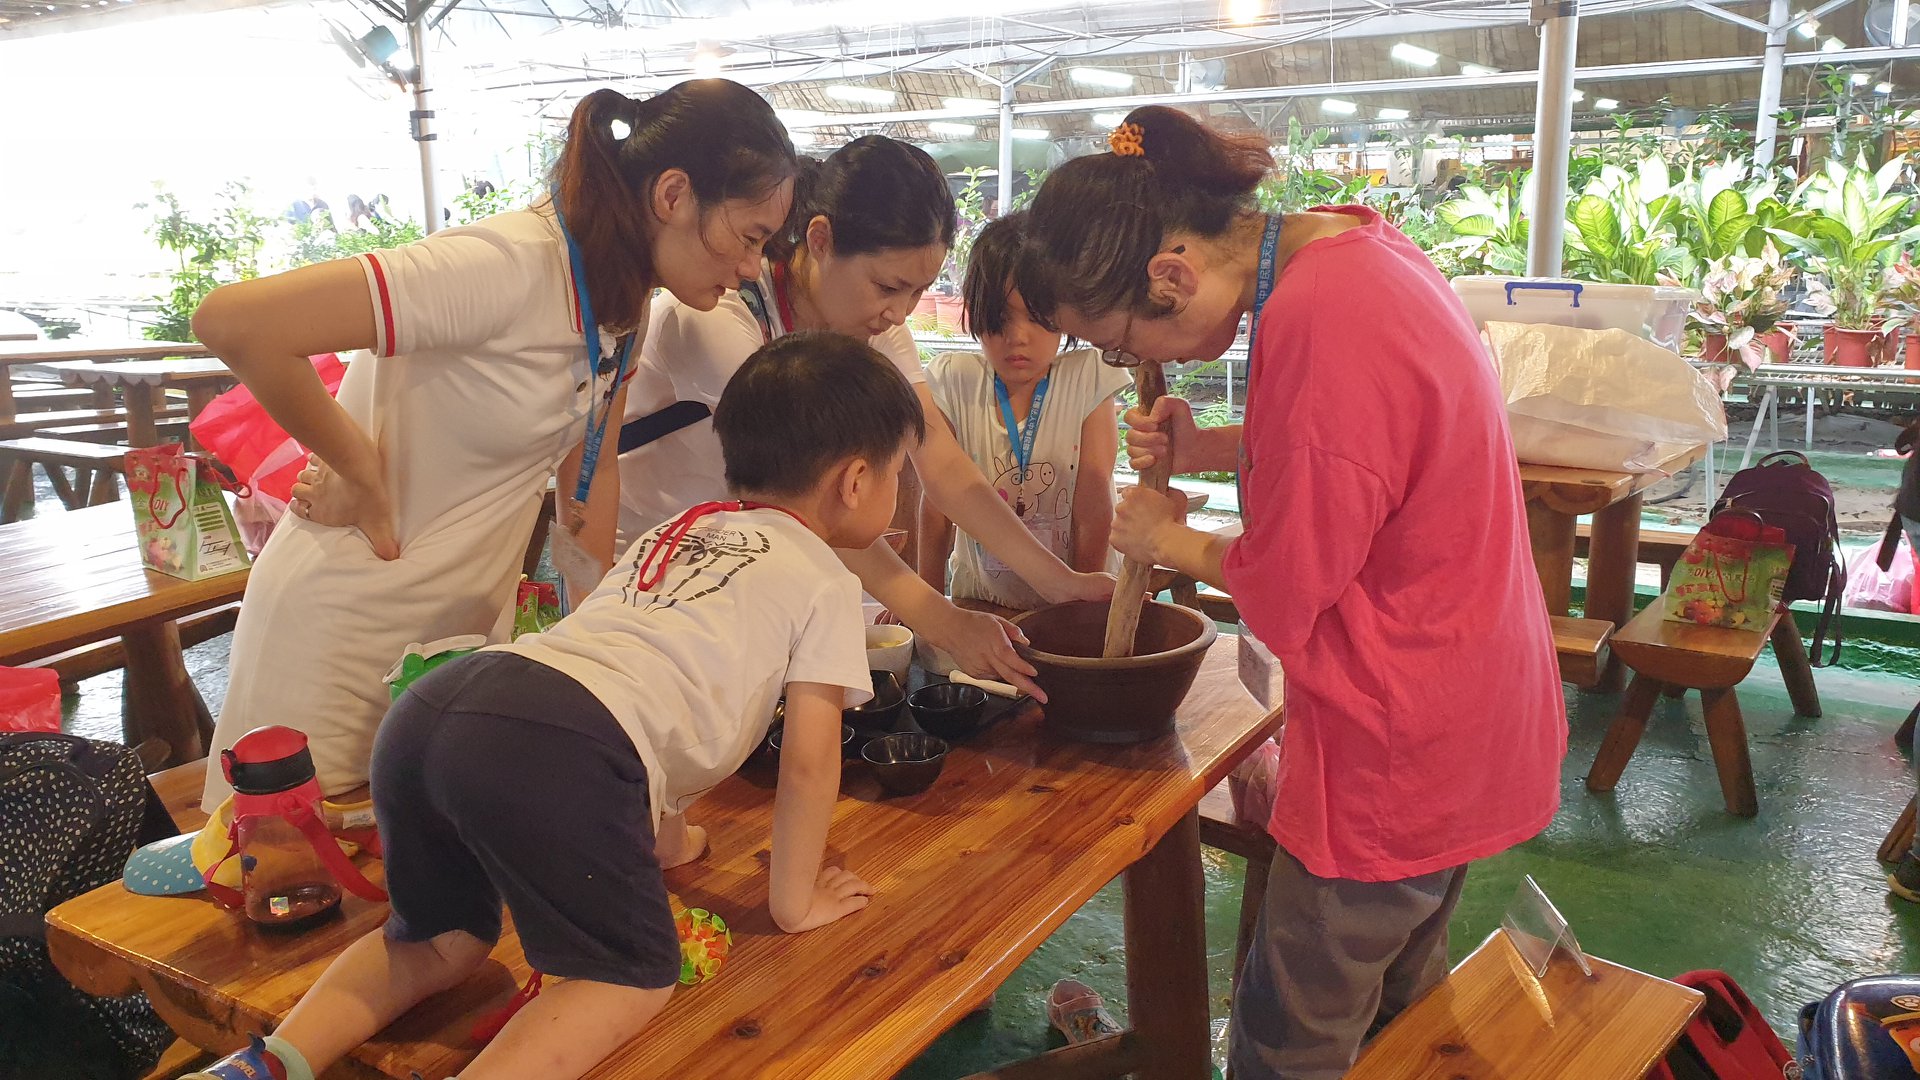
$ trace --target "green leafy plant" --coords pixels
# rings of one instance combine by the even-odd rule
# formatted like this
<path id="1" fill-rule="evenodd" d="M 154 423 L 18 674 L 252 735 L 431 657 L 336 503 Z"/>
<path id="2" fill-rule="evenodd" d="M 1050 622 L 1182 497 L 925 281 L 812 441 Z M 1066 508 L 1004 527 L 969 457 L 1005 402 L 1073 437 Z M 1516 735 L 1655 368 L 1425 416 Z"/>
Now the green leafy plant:
<path id="1" fill-rule="evenodd" d="M 177 265 L 168 273 L 169 291 L 157 299 L 162 303 L 155 322 L 144 331 L 153 340 L 192 341 L 191 318 L 205 296 L 222 284 L 258 277 L 260 254 L 272 220 L 253 211 L 249 188 L 243 182 L 229 181 L 219 193 L 213 213 L 204 221 L 181 207 L 178 197 L 157 182 L 154 202 L 136 204 L 137 209 L 159 209 L 147 231 L 162 248 L 174 254 Z"/>
<path id="2" fill-rule="evenodd" d="M 1276 169 L 1256 188 L 1255 199 L 1261 211 L 1269 213 L 1300 210 L 1317 205 L 1360 202 L 1363 193 L 1372 186 L 1372 177 L 1364 175 L 1347 177 L 1316 167 L 1313 156 L 1331 135 L 1325 128 L 1306 133 L 1297 118 L 1290 118 L 1288 143 L 1284 148 L 1276 148 Z"/>
<path id="3" fill-rule="evenodd" d="M 1608 164 L 1568 206 L 1566 231 L 1568 246 L 1565 260 L 1569 276 L 1598 282 L 1655 285 L 1662 273 L 1685 268 L 1690 260 L 1675 231 L 1681 202 L 1672 189 L 1668 163 L 1656 154 L 1640 159 L 1632 172 Z"/>
<path id="4" fill-rule="evenodd" d="M 1893 190 L 1905 162 L 1899 156 L 1876 170 L 1869 169 L 1864 158 L 1857 158 L 1851 167 L 1833 160 L 1801 185 L 1793 200 L 1810 213 L 1805 236 L 1776 228 L 1771 234 L 1805 257 L 1807 269 L 1821 278 L 1809 300 L 1818 307 L 1831 306 L 1835 324 L 1846 328 L 1869 329 L 1875 319 L 1886 265 L 1897 247 L 1913 237 L 1917 230 L 1899 226 L 1915 196 Z"/>
<path id="5" fill-rule="evenodd" d="M 1525 272 L 1529 232 L 1526 210 L 1535 196 L 1531 173 L 1509 174 L 1492 189 L 1470 184 L 1462 187 L 1453 198 L 1434 207 L 1435 222 L 1452 233 L 1454 238 L 1435 245 L 1436 262 L 1450 262 L 1455 273 L 1520 275 Z"/>
<path id="6" fill-rule="evenodd" d="M 1757 335 L 1772 331 L 1789 306 L 1781 295 L 1796 271 L 1786 263 L 1779 251 L 1769 240 L 1758 257 L 1736 253 L 1710 263 L 1701 282 L 1701 298 L 1688 312 L 1689 327 L 1706 333 L 1723 335 L 1730 350 L 1743 350 Z M 1758 364 L 1757 352 L 1749 357 L 1750 366 Z M 1667 284 L 1683 284 L 1677 280 L 1666 279 Z"/>

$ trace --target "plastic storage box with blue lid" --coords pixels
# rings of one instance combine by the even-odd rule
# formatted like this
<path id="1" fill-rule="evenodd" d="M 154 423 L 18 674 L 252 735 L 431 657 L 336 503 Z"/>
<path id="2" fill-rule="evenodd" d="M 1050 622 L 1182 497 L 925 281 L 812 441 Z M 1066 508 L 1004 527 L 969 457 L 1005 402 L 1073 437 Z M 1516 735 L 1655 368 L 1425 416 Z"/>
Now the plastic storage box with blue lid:
<path id="1" fill-rule="evenodd" d="M 1837 988 L 1825 1000 L 1807 1005 L 1800 1015 L 1796 1052 L 1803 1080 L 1882 1080 L 1920 1076 L 1920 975 L 1882 975 L 1851 981 Z"/>
<path id="2" fill-rule="evenodd" d="M 1687 309 L 1698 297 L 1693 290 L 1679 287 L 1610 284 L 1563 279 L 1490 276 L 1460 276 L 1450 282 L 1480 329 L 1488 322 L 1543 323 L 1593 329 L 1623 329 L 1678 352 L 1683 342 Z"/>

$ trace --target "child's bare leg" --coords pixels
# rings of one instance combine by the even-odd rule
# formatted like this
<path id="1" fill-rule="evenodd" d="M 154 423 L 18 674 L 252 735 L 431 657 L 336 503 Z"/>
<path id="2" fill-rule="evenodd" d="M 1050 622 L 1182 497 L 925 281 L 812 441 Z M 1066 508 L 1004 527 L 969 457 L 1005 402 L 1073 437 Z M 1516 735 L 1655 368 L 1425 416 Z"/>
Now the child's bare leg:
<path id="1" fill-rule="evenodd" d="M 453 931 L 422 942 L 398 942 L 387 939 L 383 928 L 368 933 L 343 951 L 290 1013 L 275 1034 L 299 1050 L 317 1076 L 424 999 L 458 984 L 484 960 L 492 946 L 465 932 Z"/>
<path id="2" fill-rule="evenodd" d="M 655 853 L 662 871 L 694 861 L 705 853 L 707 842 L 707 831 L 702 827 L 687 824 L 684 815 L 664 815 L 656 832 Z"/>
<path id="3" fill-rule="evenodd" d="M 460 1074 L 460 1080 L 524 1080 L 530 1076 L 548 1080 L 572 1080 L 588 1071 L 638 1034 L 663 1009 L 671 996 L 672 986 L 650 990 L 578 979 L 558 982 L 525 1005 L 475 1059 Z"/>

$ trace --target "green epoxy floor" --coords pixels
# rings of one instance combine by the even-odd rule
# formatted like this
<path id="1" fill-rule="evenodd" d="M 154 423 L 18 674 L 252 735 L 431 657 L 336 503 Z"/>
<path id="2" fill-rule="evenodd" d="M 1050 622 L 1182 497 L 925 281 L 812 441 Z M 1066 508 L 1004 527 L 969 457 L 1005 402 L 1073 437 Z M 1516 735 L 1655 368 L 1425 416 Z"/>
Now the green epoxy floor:
<path id="1" fill-rule="evenodd" d="M 1850 978 L 1892 971 L 1920 971 L 1920 908 L 1888 898 L 1872 853 L 1912 790 L 1910 774 L 1890 735 L 1920 693 L 1920 665 L 1909 652 L 1904 676 L 1825 669 L 1816 675 L 1827 715 L 1817 720 L 1795 718 L 1770 658 L 1765 656 L 1740 691 L 1751 742 L 1762 811 L 1752 821 L 1733 818 L 1722 807 L 1696 698 L 1663 702 L 1615 794 L 1590 795 L 1581 783 L 1619 699 L 1569 691 L 1571 734 L 1559 816 L 1543 836 L 1474 867 L 1453 930 L 1456 959 L 1492 931 L 1524 874 L 1531 873 L 1567 916 L 1584 946 L 1594 954 L 1663 976 L 1705 966 L 1726 969 L 1745 985 L 1779 1031 L 1789 1033 L 1799 1006 Z M 1125 1020 L 1122 904 L 1116 882 L 1072 917 L 1000 990 L 993 1009 L 957 1025 L 902 1074 L 903 1080 L 944 1080 L 1060 1045 L 1044 1019 L 1044 997 L 1055 978 L 1075 976 L 1106 995 L 1115 1014 Z M 1206 849 L 1208 948 L 1215 1017 L 1224 1018 L 1243 868 L 1240 859 Z M 106 739 L 118 736 L 120 678 L 116 672 L 88 681 L 70 702 L 70 730 Z M 225 688 L 225 638 L 189 650 L 189 667 L 215 710 Z"/>

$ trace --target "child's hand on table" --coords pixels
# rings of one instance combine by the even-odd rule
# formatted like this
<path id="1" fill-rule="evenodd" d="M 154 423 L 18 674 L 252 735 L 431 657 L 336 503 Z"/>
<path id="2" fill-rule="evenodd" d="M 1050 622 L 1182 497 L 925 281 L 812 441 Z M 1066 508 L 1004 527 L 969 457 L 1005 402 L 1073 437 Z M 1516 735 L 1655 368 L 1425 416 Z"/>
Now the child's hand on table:
<path id="1" fill-rule="evenodd" d="M 865 908 L 875 891 L 873 886 L 843 867 L 822 867 L 815 885 L 808 909 L 802 920 L 794 925 L 782 927 L 787 933 L 799 933 L 830 923 Z"/>

